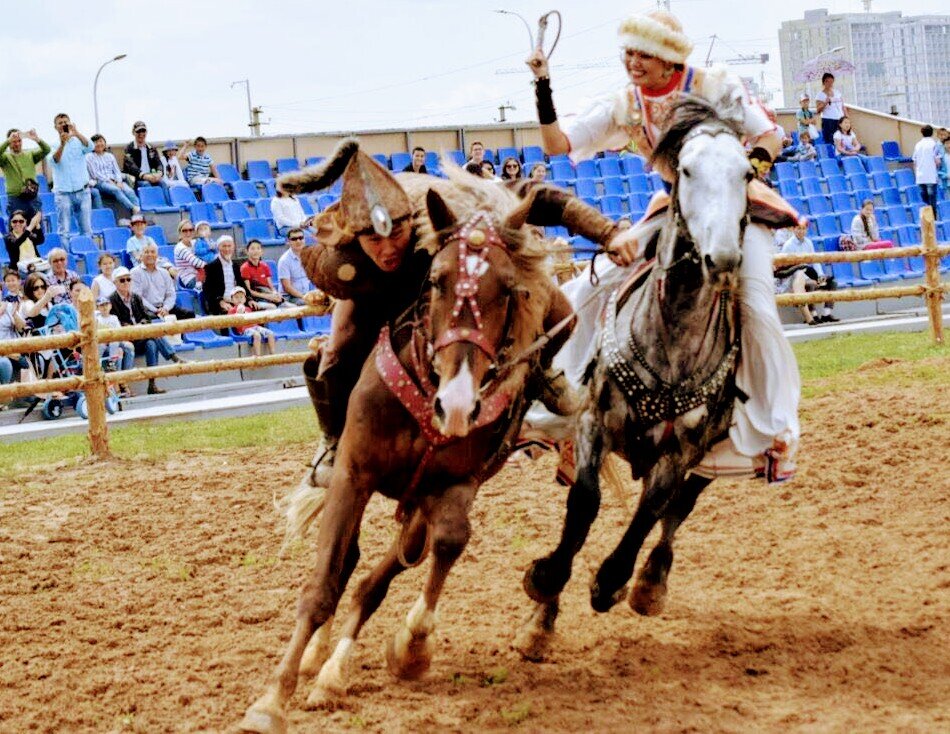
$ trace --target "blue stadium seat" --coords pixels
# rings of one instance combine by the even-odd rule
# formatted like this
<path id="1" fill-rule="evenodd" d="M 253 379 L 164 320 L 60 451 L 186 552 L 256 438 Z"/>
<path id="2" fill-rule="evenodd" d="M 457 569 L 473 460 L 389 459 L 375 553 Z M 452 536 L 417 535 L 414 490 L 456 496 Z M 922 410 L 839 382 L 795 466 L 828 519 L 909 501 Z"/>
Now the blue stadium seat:
<path id="1" fill-rule="evenodd" d="M 218 177 L 228 184 L 232 184 L 241 180 L 240 173 L 234 165 L 229 163 L 219 163 L 215 165 L 218 173 Z"/>
<path id="2" fill-rule="evenodd" d="M 825 179 L 830 193 L 846 193 L 849 191 L 846 180 L 843 175 L 837 175 L 833 176 L 829 176 Z"/>
<path id="3" fill-rule="evenodd" d="M 603 158 L 596 161 L 596 162 L 600 175 L 605 178 L 608 177 L 618 177 L 623 175 L 622 172 L 619 158 Z"/>
<path id="4" fill-rule="evenodd" d="M 896 228 L 899 234 L 899 241 L 902 246 L 913 246 L 921 244 L 921 237 L 919 229 L 913 225 L 905 225 Z"/>
<path id="5" fill-rule="evenodd" d="M 846 180 L 852 191 L 872 191 L 872 185 L 865 172 L 846 174 Z"/>
<path id="6" fill-rule="evenodd" d="M 394 152 L 391 156 L 391 161 L 394 172 L 402 171 L 407 165 L 411 164 L 412 156 L 411 152 L 406 152 Z"/>
<path id="7" fill-rule="evenodd" d="M 164 229 L 158 225 L 151 225 L 146 227 L 145 235 L 151 237 L 159 247 L 163 247 L 168 244 L 165 236 Z"/>
<path id="8" fill-rule="evenodd" d="M 819 195 L 806 197 L 809 213 L 812 215 L 826 214 L 832 212 L 832 207 L 824 193 Z"/>
<path id="9" fill-rule="evenodd" d="M 200 307 L 200 299 L 196 290 L 179 288 L 176 293 L 176 306 L 193 312 L 197 314 L 204 313 Z"/>
<path id="10" fill-rule="evenodd" d="M 190 218 L 192 222 L 207 221 L 213 230 L 230 229 L 230 223 L 220 221 L 218 217 L 217 210 L 213 204 L 206 202 L 200 202 L 190 205 L 188 208 Z M 239 203 L 227 201 L 226 203 Z"/>
<path id="11" fill-rule="evenodd" d="M 272 219 L 273 217 L 271 209 L 271 200 L 266 198 L 260 198 L 255 203 L 256 218 L 267 219 Z"/>
<path id="12" fill-rule="evenodd" d="M 97 250 L 83 253 L 82 258 L 85 268 L 85 272 L 93 277 L 99 273 L 98 260 L 103 253 L 104 252 Z M 122 265 L 121 261 L 116 265 Z"/>
<path id="13" fill-rule="evenodd" d="M 886 273 L 881 260 L 873 260 L 871 261 L 863 261 L 858 263 L 859 272 L 862 278 L 876 282 L 892 282 L 900 279 L 900 275 Z"/>
<path id="14" fill-rule="evenodd" d="M 451 160 L 460 167 L 465 165 L 467 157 L 462 150 L 448 150 L 443 153 L 443 156 Z"/>
<path id="15" fill-rule="evenodd" d="M 897 206 L 902 205 L 902 201 L 899 190 L 893 187 L 881 189 L 881 194 L 883 201 L 886 206 Z"/>
<path id="16" fill-rule="evenodd" d="M 623 178 L 619 176 L 606 176 L 603 178 L 604 192 L 605 195 L 610 195 L 623 196 L 627 193 Z"/>
<path id="17" fill-rule="evenodd" d="M 158 256 L 163 257 L 173 263 L 174 261 L 174 246 L 168 245 L 158 246 Z"/>
<path id="18" fill-rule="evenodd" d="M 35 179 L 39 187 L 40 193 L 46 193 L 50 192 L 48 181 L 45 175 L 41 173 L 35 175 Z"/>
<path id="19" fill-rule="evenodd" d="M 622 168 L 626 176 L 641 175 L 645 174 L 644 159 L 640 156 L 633 155 L 629 156 L 621 156 L 620 160 Z"/>
<path id="20" fill-rule="evenodd" d="M 906 198 L 907 204 L 915 206 L 923 206 L 923 200 L 919 187 L 915 185 L 902 190 L 902 192 Z"/>
<path id="21" fill-rule="evenodd" d="M 201 330 L 203 331 L 191 332 L 183 334 L 183 340 L 201 347 L 207 349 L 226 346 L 230 346 L 234 343 L 233 339 L 227 336 L 223 336 L 211 330 Z"/>
<path id="22" fill-rule="evenodd" d="M 582 197 L 595 198 L 599 196 L 598 189 L 595 180 L 588 178 L 578 178 L 576 182 L 576 192 L 577 196 Z"/>
<path id="23" fill-rule="evenodd" d="M 602 213 L 613 218 L 618 218 L 624 214 L 623 204 L 621 196 L 613 195 L 608 195 L 601 198 L 600 206 Z"/>
<path id="24" fill-rule="evenodd" d="M 260 197 L 260 193 L 256 183 L 250 181 L 240 180 L 233 183 L 232 189 L 234 201 L 254 201 Z"/>
<path id="25" fill-rule="evenodd" d="M 652 193 L 652 189 L 648 177 L 642 173 L 638 175 L 628 175 L 627 179 L 627 183 L 630 193 Z"/>
<path id="26" fill-rule="evenodd" d="M 269 221 L 264 219 L 256 218 L 244 220 L 238 224 L 242 229 L 245 242 L 254 239 L 259 239 L 264 246 L 279 245 L 284 245 L 284 239 L 279 237 L 275 237 L 271 232 Z"/>
<path id="27" fill-rule="evenodd" d="M 795 197 L 799 196 L 799 188 L 797 180 L 780 180 L 777 182 L 779 191 L 784 198 Z"/>
<path id="28" fill-rule="evenodd" d="M 806 200 L 800 197 L 787 197 L 787 203 L 794 208 L 797 212 L 802 213 L 808 213 L 808 209 Z"/>
<path id="29" fill-rule="evenodd" d="M 320 211 L 323 211 L 340 199 L 339 194 L 322 194 L 317 197 Z"/>
<path id="30" fill-rule="evenodd" d="M 908 264 L 908 273 L 907 278 L 913 278 L 922 277 L 925 273 L 925 264 L 922 256 L 914 256 L 906 259 Z"/>
<path id="31" fill-rule="evenodd" d="M 70 238 L 68 248 L 69 252 L 79 258 L 87 253 L 95 252 L 97 256 L 100 251 L 97 245 L 89 236 L 78 235 Z"/>
<path id="32" fill-rule="evenodd" d="M 851 223 L 856 213 L 855 211 L 844 210 L 846 211 L 838 211 L 838 219 L 840 226 L 840 231 L 843 233 L 849 233 L 851 229 Z"/>
<path id="33" fill-rule="evenodd" d="M 302 209 L 307 216 L 313 216 L 315 212 L 312 205 L 310 198 L 303 196 L 298 196 L 297 198 Z"/>
<path id="34" fill-rule="evenodd" d="M 113 210 L 106 208 L 91 210 L 91 221 L 92 231 L 97 233 L 108 227 L 116 227 L 116 220 Z"/>
<path id="35" fill-rule="evenodd" d="M 247 174 L 248 181 L 265 181 L 273 178 L 273 176 L 270 165 L 267 161 L 261 160 L 256 160 L 252 161 L 248 161 L 246 166 Z"/>
<path id="36" fill-rule="evenodd" d="M 815 222 L 818 233 L 822 236 L 834 236 L 840 234 L 840 229 L 837 217 L 833 214 L 820 214 L 815 218 Z"/>
<path id="37" fill-rule="evenodd" d="M 523 156 L 523 160 L 526 165 L 539 162 L 545 162 L 544 154 L 542 148 L 539 146 L 524 146 L 522 150 Z"/>
<path id="38" fill-rule="evenodd" d="M 140 187 L 137 192 L 142 210 L 147 212 L 164 213 L 179 212 L 178 206 L 169 206 L 165 198 L 164 192 L 161 187 Z M 176 188 L 184 189 L 188 187 L 181 186 Z"/>
<path id="39" fill-rule="evenodd" d="M 856 209 L 855 203 L 851 194 L 845 193 L 834 193 L 831 195 L 832 209 L 837 212 L 844 212 Z"/>
<path id="40" fill-rule="evenodd" d="M 894 171 L 894 180 L 897 188 L 903 191 L 904 189 L 917 186 L 913 170 L 906 168 L 901 168 Z"/>
<path id="41" fill-rule="evenodd" d="M 430 172 L 441 168 L 441 163 L 439 155 L 436 151 L 426 151 L 425 164 L 427 168 Z"/>
<path id="42" fill-rule="evenodd" d="M 378 154 L 372 154 L 372 158 L 382 165 L 385 169 L 390 169 L 390 164 L 389 157 L 385 154 L 376 153 Z M 486 158 L 487 156 L 487 150 L 486 152 Z"/>
<path id="43" fill-rule="evenodd" d="M 799 177 L 797 164 L 793 162 L 783 161 L 775 164 L 774 169 L 778 182 L 787 181 L 795 182 Z"/>
<path id="44" fill-rule="evenodd" d="M 274 179 L 270 179 L 264 182 L 264 184 L 267 198 L 273 198 L 276 194 L 276 183 Z M 340 182 L 339 178 L 335 184 Z"/>
<path id="45" fill-rule="evenodd" d="M 276 169 L 278 174 L 282 174 L 296 171 L 300 169 L 299 161 L 295 158 L 281 158 L 276 160 Z"/>
<path id="46" fill-rule="evenodd" d="M 272 322 L 268 325 L 274 332 L 277 339 L 300 339 L 311 338 L 298 328 L 295 320 L 290 319 L 284 321 Z"/>
<path id="47" fill-rule="evenodd" d="M 886 209 L 889 225 L 893 227 L 897 227 L 910 224 L 910 220 L 903 205 L 897 205 L 895 206 L 888 206 Z"/>
<path id="48" fill-rule="evenodd" d="M 327 316 L 309 316 L 303 318 L 304 332 L 315 335 L 324 335 L 330 333 L 331 318 L 328 314 Z"/>
<path id="49" fill-rule="evenodd" d="M 829 159 L 836 162 L 834 145 L 830 144 L 819 143 L 815 145 L 820 160 Z"/>
<path id="50" fill-rule="evenodd" d="M 838 287 L 861 287 L 873 285 L 873 281 L 862 278 L 855 275 L 854 270 L 853 263 L 847 262 L 840 263 L 829 263 Z"/>
<path id="51" fill-rule="evenodd" d="M 309 167 L 310 166 L 317 165 L 323 162 L 327 158 L 324 156 L 312 156 L 305 159 L 305 165 Z"/>
<path id="52" fill-rule="evenodd" d="M 899 278 L 908 279 L 920 276 L 916 273 L 912 272 L 904 258 L 891 258 L 883 261 L 884 269 L 885 273 L 889 275 L 895 275 Z"/>
<path id="53" fill-rule="evenodd" d="M 513 157 L 520 161 L 521 159 L 517 148 L 511 147 L 499 147 L 497 150 L 498 163 L 502 163 L 506 158 Z"/>
<path id="54" fill-rule="evenodd" d="M 901 163 L 910 162 L 912 159 L 903 155 L 901 151 L 899 143 L 896 141 L 883 141 L 881 145 L 884 160 L 888 162 L 899 162 Z"/>
<path id="55" fill-rule="evenodd" d="M 222 203 L 222 212 L 225 222 L 233 224 L 255 217 L 249 212 L 245 203 L 240 201 L 230 201 Z"/>
<path id="56" fill-rule="evenodd" d="M 799 175 L 802 179 L 809 178 L 819 178 L 819 171 L 817 166 L 814 161 L 808 160 L 810 161 L 800 161 L 798 165 L 799 171 Z"/>
<path id="57" fill-rule="evenodd" d="M 230 200 L 227 191 L 223 185 L 215 182 L 210 182 L 202 185 L 201 187 L 202 201 L 209 203 L 221 203 Z"/>
<path id="58" fill-rule="evenodd" d="M 893 185 L 890 174 L 885 171 L 875 171 L 870 174 L 871 188 L 875 190 L 879 193 L 886 188 L 891 188 Z"/>
<path id="59" fill-rule="evenodd" d="M 173 186 L 169 190 L 170 203 L 180 211 L 186 210 L 188 206 L 197 202 L 195 195 L 190 187 L 180 186 Z"/>
<path id="60" fill-rule="evenodd" d="M 888 171 L 885 159 L 881 156 L 870 156 L 865 159 L 865 163 L 867 170 L 870 174 L 881 173 L 887 173 Z"/>
<path id="61" fill-rule="evenodd" d="M 840 159 L 842 170 L 846 177 L 852 174 L 865 174 L 866 171 L 860 159 L 856 157 L 843 157 Z"/>
<path id="62" fill-rule="evenodd" d="M 841 172 L 838 160 L 833 158 L 824 158 L 819 161 L 819 165 L 821 172 L 824 177 L 835 176 L 841 175 Z"/>
<path id="63" fill-rule="evenodd" d="M 127 240 L 131 237 L 130 229 L 123 227 L 118 227 L 114 228 L 108 228 L 102 231 L 104 249 L 110 252 L 125 252 Z"/>
<path id="64" fill-rule="evenodd" d="M 553 161 L 551 165 L 551 172 L 552 178 L 573 182 L 576 178 L 576 174 L 574 168 L 569 161 L 559 161 Z"/>
<path id="65" fill-rule="evenodd" d="M 805 197 L 825 195 L 821 185 L 820 179 L 816 178 L 804 178 L 800 180 L 802 192 Z"/>
<path id="66" fill-rule="evenodd" d="M 950 221 L 950 200 L 937 201 L 936 213 L 935 211 L 937 220 L 942 222 L 946 221 Z"/>

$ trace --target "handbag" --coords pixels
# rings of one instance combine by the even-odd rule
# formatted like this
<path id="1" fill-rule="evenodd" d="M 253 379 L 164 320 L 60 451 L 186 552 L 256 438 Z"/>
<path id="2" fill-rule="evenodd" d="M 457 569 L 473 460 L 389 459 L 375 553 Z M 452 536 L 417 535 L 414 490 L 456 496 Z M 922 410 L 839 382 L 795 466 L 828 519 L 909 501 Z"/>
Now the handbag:
<path id="1" fill-rule="evenodd" d="M 39 184 L 35 179 L 27 178 L 24 182 L 23 188 L 19 197 L 25 200 L 35 200 L 39 193 Z"/>

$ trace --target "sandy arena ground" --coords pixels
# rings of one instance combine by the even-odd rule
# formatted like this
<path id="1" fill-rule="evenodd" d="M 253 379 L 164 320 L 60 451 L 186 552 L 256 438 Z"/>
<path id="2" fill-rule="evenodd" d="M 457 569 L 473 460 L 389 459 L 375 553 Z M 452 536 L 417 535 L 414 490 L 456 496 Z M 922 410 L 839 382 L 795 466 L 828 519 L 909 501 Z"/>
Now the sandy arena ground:
<path id="1" fill-rule="evenodd" d="M 438 651 L 427 678 L 410 684 L 391 679 L 384 666 L 384 643 L 420 591 L 423 568 L 404 573 L 360 640 L 349 701 L 335 712 L 302 710 L 309 684 L 299 686 L 290 714 L 291 731 L 472 732 L 513 728 L 534 732 L 725 731 L 950 732 L 950 468 L 950 388 L 914 391 L 910 365 L 874 364 L 868 369 L 895 371 L 894 381 L 869 383 L 804 402 L 801 473 L 792 485 L 716 482 L 680 532 L 666 611 L 658 618 L 640 618 L 623 603 L 604 616 L 591 612 L 587 585 L 593 569 L 618 539 L 630 516 L 609 493 L 563 600 L 558 637 L 549 660 L 540 664 L 523 662 L 509 644 L 528 606 L 520 581 L 527 562 L 551 548 L 561 523 L 565 491 L 551 483 L 553 459 L 509 468 L 483 488 L 474 509 L 474 539 L 449 580 L 435 637 Z M 290 446 L 229 454 L 185 451 L 172 462 L 123 461 L 97 467 L 73 464 L 4 480 L 0 503 L 0 732 L 229 732 L 257 696 L 289 639 L 297 591 L 313 549 L 309 543 L 278 559 L 279 526 L 271 504 L 272 492 L 298 477 L 309 448 Z M 362 529 L 362 572 L 393 538 L 392 503 L 373 500 Z M 931 360 L 928 368 L 949 369 L 950 360 Z"/>

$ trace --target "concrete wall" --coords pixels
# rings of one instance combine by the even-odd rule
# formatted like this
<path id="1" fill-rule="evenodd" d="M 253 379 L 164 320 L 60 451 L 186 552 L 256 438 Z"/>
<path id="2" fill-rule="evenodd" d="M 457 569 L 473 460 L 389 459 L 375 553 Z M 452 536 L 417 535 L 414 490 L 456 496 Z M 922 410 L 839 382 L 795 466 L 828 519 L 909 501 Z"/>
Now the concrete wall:
<path id="1" fill-rule="evenodd" d="M 847 110 L 857 137 L 867 148 L 871 155 L 881 155 L 881 141 L 894 140 L 898 141 L 904 154 L 909 155 L 915 144 L 921 139 L 920 129 L 926 123 L 897 117 L 848 104 Z M 788 131 L 795 129 L 797 125 L 795 117 L 796 110 L 781 110 L 777 112 L 777 122 Z"/>

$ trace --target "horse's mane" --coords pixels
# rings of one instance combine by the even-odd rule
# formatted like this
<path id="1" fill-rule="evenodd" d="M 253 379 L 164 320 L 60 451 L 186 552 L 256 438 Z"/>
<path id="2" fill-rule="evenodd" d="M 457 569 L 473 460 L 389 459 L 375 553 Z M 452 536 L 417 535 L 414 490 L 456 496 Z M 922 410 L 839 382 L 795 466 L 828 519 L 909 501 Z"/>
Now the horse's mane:
<path id="1" fill-rule="evenodd" d="M 735 109 L 738 102 L 724 98 L 718 107 L 703 99 L 692 95 L 685 95 L 673 106 L 670 126 L 657 143 L 651 157 L 651 162 L 664 164 L 669 171 L 676 171 L 679 164 L 679 155 L 688 133 L 701 124 L 723 128 L 737 136 L 741 136 L 741 109 Z"/>
<path id="2" fill-rule="evenodd" d="M 499 234 L 508 246 L 508 251 L 518 274 L 518 285 L 526 289 L 529 296 L 515 298 L 516 307 L 513 316 L 512 338 L 516 351 L 526 347 L 537 337 L 549 305 L 543 295 L 549 291 L 550 269 L 543 241 L 527 225 L 515 230 L 503 226 L 508 214 L 522 203 L 522 199 L 502 184 L 475 176 L 447 160 L 443 160 L 443 168 L 448 180 L 414 174 L 401 174 L 397 177 L 414 203 L 414 210 L 423 214 L 416 216 L 415 228 L 419 239 L 417 247 L 434 253 L 442 249 L 443 238 L 452 231 L 436 231 L 427 215 L 425 206 L 416 205 L 417 196 L 423 198 L 429 189 L 436 189 L 460 224 L 484 208 L 493 214 Z"/>

